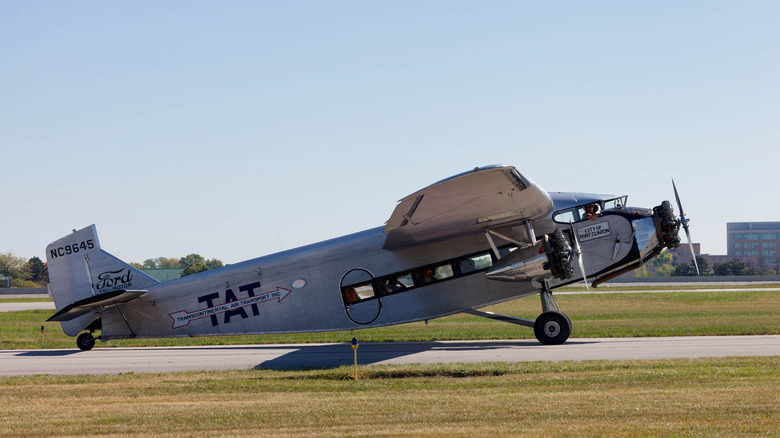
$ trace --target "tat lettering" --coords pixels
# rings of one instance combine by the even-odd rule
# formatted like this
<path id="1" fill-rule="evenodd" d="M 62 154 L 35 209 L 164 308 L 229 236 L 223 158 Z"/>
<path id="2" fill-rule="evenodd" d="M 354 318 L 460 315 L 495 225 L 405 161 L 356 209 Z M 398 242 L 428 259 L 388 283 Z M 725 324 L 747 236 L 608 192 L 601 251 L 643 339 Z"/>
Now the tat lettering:
<path id="1" fill-rule="evenodd" d="M 231 288 L 225 289 L 224 300 L 220 292 L 216 292 L 197 297 L 199 303 L 205 303 L 206 308 L 190 312 L 183 310 L 169 314 L 173 320 L 173 329 L 186 326 L 193 320 L 209 317 L 212 326 L 229 323 L 238 316 L 242 320 L 250 317 L 247 307 L 251 310 L 251 316 L 260 316 L 259 304 L 272 301 L 281 302 L 291 291 L 287 289 L 276 287 L 274 291 L 257 293 L 254 291 L 262 286 L 258 281 L 238 287 L 238 296 Z M 245 293 L 247 297 L 241 297 Z M 221 319 L 217 315 L 222 315 Z"/>

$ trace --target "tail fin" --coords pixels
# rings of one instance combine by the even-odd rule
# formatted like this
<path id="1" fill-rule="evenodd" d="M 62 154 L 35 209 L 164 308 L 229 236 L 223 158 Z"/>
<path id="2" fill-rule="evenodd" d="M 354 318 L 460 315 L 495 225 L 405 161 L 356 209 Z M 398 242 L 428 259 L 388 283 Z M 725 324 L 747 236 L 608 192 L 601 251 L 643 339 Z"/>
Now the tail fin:
<path id="1" fill-rule="evenodd" d="M 53 242 L 46 248 L 49 276 L 49 293 L 52 297 L 58 312 L 51 320 L 60 321 L 64 332 L 70 336 L 74 336 L 91 324 L 99 316 L 94 310 L 101 306 L 128 300 L 118 298 L 125 291 L 142 289 L 159 282 L 106 252 L 101 250 L 95 226 L 91 225 Z M 138 296 L 137 291 L 133 298 Z"/>

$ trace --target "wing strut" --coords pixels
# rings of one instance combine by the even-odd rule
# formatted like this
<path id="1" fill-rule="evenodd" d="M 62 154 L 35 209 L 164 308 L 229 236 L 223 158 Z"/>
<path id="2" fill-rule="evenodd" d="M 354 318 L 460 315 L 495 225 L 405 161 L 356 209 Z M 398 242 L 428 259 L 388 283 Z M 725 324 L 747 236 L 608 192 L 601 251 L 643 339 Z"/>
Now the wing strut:
<path id="1" fill-rule="evenodd" d="M 533 226 L 530 220 L 526 220 L 525 223 L 530 242 L 532 246 L 536 243 L 536 239 L 535 232 L 533 228 Z"/>
<path id="2" fill-rule="evenodd" d="M 497 259 L 500 261 L 501 257 L 493 240 L 491 235 L 495 236 L 513 244 L 517 245 L 518 248 L 522 248 L 526 247 L 531 246 L 536 242 L 535 237 L 533 237 L 533 230 L 528 223 L 529 229 L 529 233 L 532 237 L 532 244 L 523 243 L 499 233 L 492 230 L 486 230 L 485 233 L 487 239 Z"/>
<path id="3" fill-rule="evenodd" d="M 488 229 L 485 233 L 485 235 L 497 260 L 501 260 L 501 257 L 497 248 L 491 236 L 491 233 Z"/>

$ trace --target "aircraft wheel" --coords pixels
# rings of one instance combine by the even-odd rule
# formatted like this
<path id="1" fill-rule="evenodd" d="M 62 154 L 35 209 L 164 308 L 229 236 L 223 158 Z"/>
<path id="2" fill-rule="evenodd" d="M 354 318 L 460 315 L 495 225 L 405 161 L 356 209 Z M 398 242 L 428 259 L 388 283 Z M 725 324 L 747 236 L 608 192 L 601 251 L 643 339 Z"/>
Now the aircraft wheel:
<path id="1" fill-rule="evenodd" d="M 571 318 L 565 313 L 561 312 L 561 313 L 566 319 L 568 323 L 569 327 L 569 336 L 570 336 L 573 330 L 573 324 Z M 568 335 L 567 338 L 568 340 Z"/>
<path id="2" fill-rule="evenodd" d="M 564 313 L 552 311 L 542 313 L 535 321 L 534 326 L 534 332 L 537 339 L 540 342 L 547 345 L 558 345 L 564 343 L 568 338 L 571 332 L 572 327 L 570 321 Z"/>
<path id="3" fill-rule="evenodd" d="M 95 343 L 95 339 L 92 333 L 81 333 L 77 338 L 76 342 L 79 349 L 83 351 L 89 351 L 94 347 Z"/>

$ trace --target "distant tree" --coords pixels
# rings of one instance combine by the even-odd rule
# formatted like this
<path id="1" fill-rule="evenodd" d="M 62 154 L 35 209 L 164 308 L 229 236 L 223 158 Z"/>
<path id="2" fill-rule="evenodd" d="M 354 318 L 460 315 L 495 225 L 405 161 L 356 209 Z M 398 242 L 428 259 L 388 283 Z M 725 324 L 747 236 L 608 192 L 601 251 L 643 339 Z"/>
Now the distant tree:
<path id="1" fill-rule="evenodd" d="M 696 255 L 696 259 L 699 269 L 701 275 L 712 275 L 712 273 L 709 267 L 709 263 L 707 259 L 704 257 L 700 255 Z"/>
<path id="2" fill-rule="evenodd" d="M 727 264 L 725 263 L 715 263 L 713 266 L 713 271 L 714 275 L 719 276 L 729 276 L 732 274 L 731 273 Z"/>
<path id="3" fill-rule="evenodd" d="M 755 273 L 758 275 L 776 275 L 776 271 L 764 262 L 763 258 L 759 260 L 759 264 L 757 268 L 755 269 Z"/>
<path id="4" fill-rule="evenodd" d="M 674 276 L 697 276 L 696 266 L 694 264 L 693 260 L 689 261 L 691 262 L 678 264 L 675 268 L 672 274 Z M 698 265 L 699 275 L 710 275 L 709 267 L 706 258 L 700 255 L 696 255 L 696 262 Z"/>
<path id="5" fill-rule="evenodd" d="M 129 263 L 138 269 L 177 269 L 185 267 L 180 265 L 180 258 L 173 258 L 159 257 L 152 259 L 146 259 L 142 264 L 136 263 Z"/>
<path id="6" fill-rule="evenodd" d="M 180 259 L 180 267 L 185 269 L 191 265 L 197 263 L 201 263 L 206 265 L 206 261 L 204 257 L 198 254 L 190 254 L 186 256 L 181 258 Z"/>
<path id="7" fill-rule="evenodd" d="M 224 266 L 223 262 L 217 259 L 210 259 L 206 261 L 206 265 L 211 269 L 215 269 L 220 268 Z"/>
<path id="8" fill-rule="evenodd" d="M 208 271 L 209 267 L 203 262 L 194 262 L 185 267 L 181 275 L 182 277 L 194 274 L 201 272 Z"/>
<path id="9" fill-rule="evenodd" d="M 643 278 L 648 276 L 647 267 L 646 265 L 642 265 L 641 267 L 633 271 L 633 276 Z"/>
<path id="10" fill-rule="evenodd" d="M 11 286 L 16 287 L 23 287 L 25 279 L 25 266 L 26 262 L 23 258 L 14 256 L 10 253 L 0 253 L 0 274 L 11 280 Z M 7 285 L 3 282 L 0 287 L 4 287 Z"/>
<path id="11" fill-rule="evenodd" d="M 48 283 L 48 270 L 46 265 L 37 257 L 31 257 L 24 266 L 24 270 L 26 271 L 26 279 L 38 283 Z"/>
<path id="12" fill-rule="evenodd" d="M 695 276 L 696 274 L 695 268 L 691 265 L 687 263 L 683 263 L 675 266 L 673 271 L 671 275 L 674 276 Z"/>
<path id="13" fill-rule="evenodd" d="M 651 266 L 655 273 L 655 275 L 664 277 L 671 276 L 674 269 L 672 262 L 673 258 L 671 253 L 667 250 L 663 250 L 659 255 L 652 259 Z"/>
<path id="14" fill-rule="evenodd" d="M 713 268 L 714 274 L 720 276 L 732 276 L 755 275 L 756 271 L 752 268 L 745 264 L 742 260 L 734 258 L 724 263 L 716 263 Z"/>
<path id="15" fill-rule="evenodd" d="M 172 258 L 160 257 L 156 259 L 157 267 L 159 269 L 176 269 L 181 267 L 181 262 L 179 258 Z"/>
<path id="16" fill-rule="evenodd" d="M 216 269 L 225 265 L 218 259 L 206 259 L 202 256 L 198 254 L 191 254 L 181 258 L 172 258 L 160 257 L 153 259 L 146 259 L 143 264 L 130 264 L 139 269 L 183 269 L 182 276 L 191 275 L 200 272 L 212 269 Z"/>

